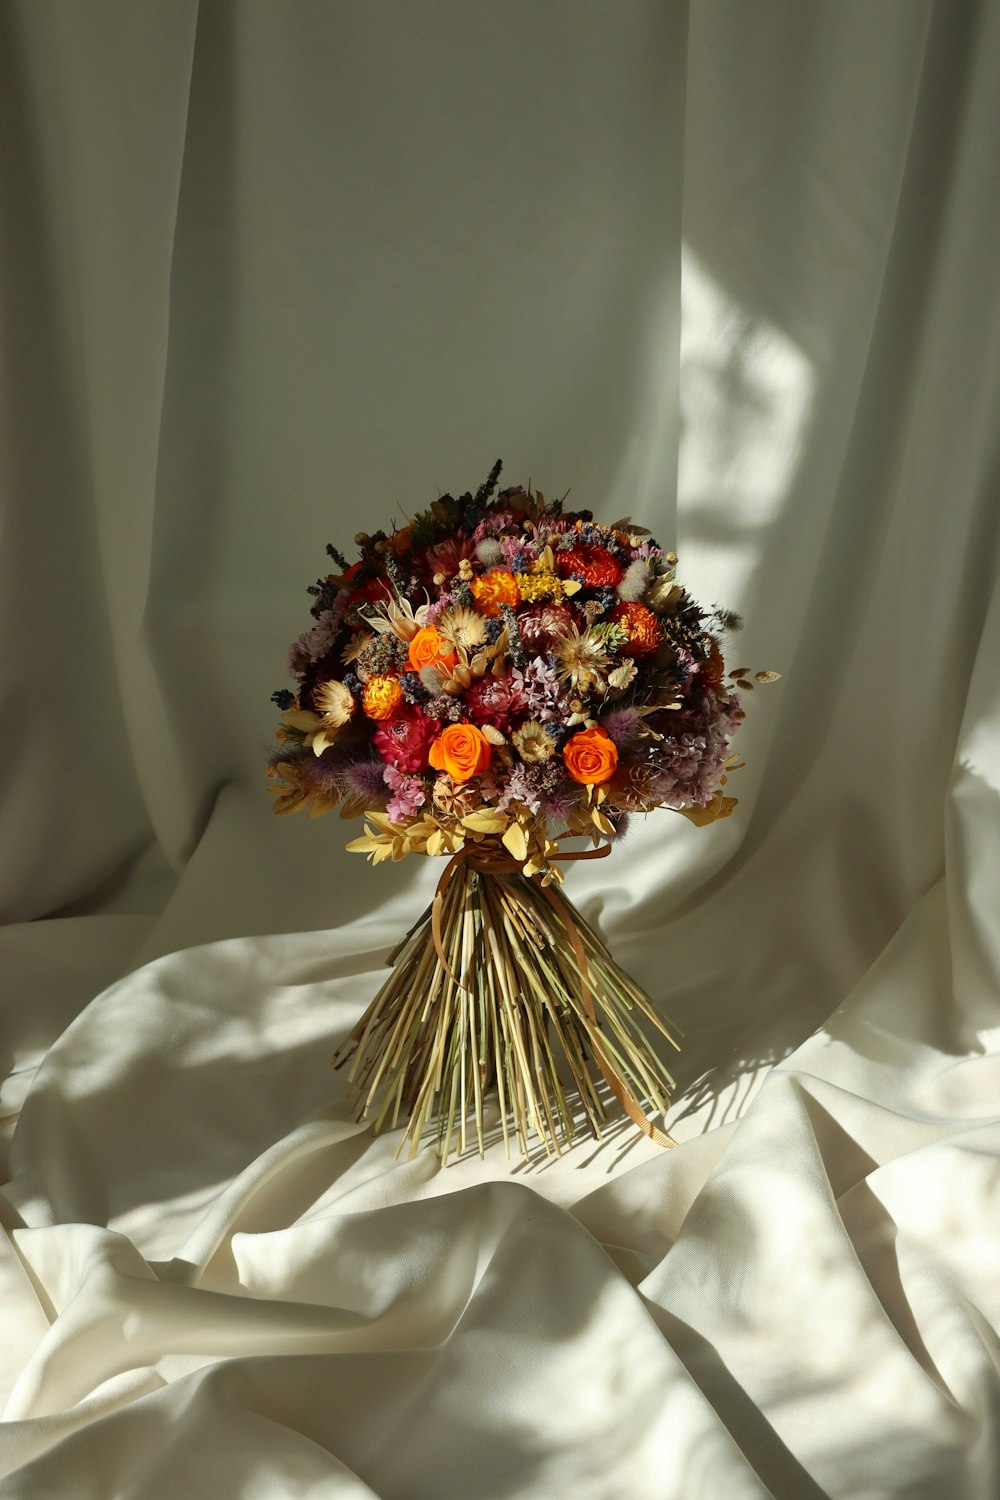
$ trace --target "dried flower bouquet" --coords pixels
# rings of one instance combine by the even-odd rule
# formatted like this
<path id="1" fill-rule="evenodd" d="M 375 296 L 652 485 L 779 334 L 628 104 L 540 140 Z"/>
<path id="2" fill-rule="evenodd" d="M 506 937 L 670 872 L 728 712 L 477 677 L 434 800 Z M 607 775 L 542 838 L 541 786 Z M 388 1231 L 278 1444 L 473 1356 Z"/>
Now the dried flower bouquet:
<path id="1" fill-rule="evenodd" d="M 559 889 L 564 861 L 605 856 L 633 813 L 668 807 L 703 825 L 730 814 L 736 799 L 724 794 L 728 773 L 739 764 L 728 743 L 744 716 L 738 694 L 779 674 L 725 668 L 720 639 L 742 623 L 730 612 L 701 610 L 676 578 L 676 558 L 627 517 L 607 527 L 521 486 L 496 493 L 500 462 L 475 494 L 442 495 L 401 529 L 357 536 L 361 556 L 353 565 L 331 545 L 327 550 L 339 570 L 312 586 L 314 625 L 290 646 L 286 665 L 299 686 L 273 695 L 283 717 L 268 768 L 277 813 L 364 815 L 367 831 L 346 846 L 379 862 L 415 852 L 449 857 L 431 907 L 390 958 L 394 971 L 333 1058 L 338 1066 L 352 1058 L 351 1091 L 376 1130 L 407 1115 L 411 1156 L 434 1118 L 442 1155 L 465 1149 L 471 1117 L 480 1154 L 485 1150 L 484 1097 L 495 1087 L 506 1150 L 512 1133 L 526 1156 L 532 1131 L 550 1154 L 573 1141 L 577 1116 L 596 1137 L 607 1115 L 598 1090 L 601 1078 L 641 1130 L 665 1146 L 671 1139 L 645 1118 L 644 1102 L 665 1113 L 673 1081 L 649 1033 L 678 1046 L 672 1029 Z M 566 838 L 586 839 L 589 849 L 567 851 Z"/>

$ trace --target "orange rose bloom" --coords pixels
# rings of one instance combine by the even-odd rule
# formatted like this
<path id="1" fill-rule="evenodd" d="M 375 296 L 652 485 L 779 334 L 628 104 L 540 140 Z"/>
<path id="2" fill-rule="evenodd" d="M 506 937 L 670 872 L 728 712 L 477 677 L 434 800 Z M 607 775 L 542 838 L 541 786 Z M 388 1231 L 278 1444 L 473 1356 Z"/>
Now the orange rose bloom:
<path id="1" fill-rule="evenodd" d="M 520 591 L 514 574 L 507 569 L 495 568 L 473 579 L 470 586 L 480 612 L 487 617 L 494 617 L 499 614 L 501 605 L 517 606 L 521 599 Z"/>
<path id="2" fill-rule="evenodd" d="M 403 702 L 403 693 L 397 679 L 383 675 L 373 675 L 365 682 L 362 698 L 362 705 L 365 713 L 369 718 L 380 721 L 390 718 L 399 708 Z"/>
<path id="3" fill-rule="evenodd" d="M 618 760 L 617 747 L 607 732 L 597 725 L 572 735 L 564 746 L 562 753 L 568 774 L 575 781 L 581 784 L 599 785 L 609 780 L 615 772 Z"/>
<path id="4" fill-rule="evenodd" d="M 479 728 L 471 724 L 457 723 L 446 726 L 430 746 L 429 761 L 432 768 L 445 771 L 456 782 L 463 782 L 487 769 L 491 763 L 492 747 Z"/>
<path id="5" fill-rule="evenodd" d="M 434 626 L 427 626 L 418 630 L 410 642 L 407 663 L 409 668 L 418 673 L 424 666 L 434 666 L 448 672 L 455 666 L 457 659 L 456 653 L 440 635 Z"/>

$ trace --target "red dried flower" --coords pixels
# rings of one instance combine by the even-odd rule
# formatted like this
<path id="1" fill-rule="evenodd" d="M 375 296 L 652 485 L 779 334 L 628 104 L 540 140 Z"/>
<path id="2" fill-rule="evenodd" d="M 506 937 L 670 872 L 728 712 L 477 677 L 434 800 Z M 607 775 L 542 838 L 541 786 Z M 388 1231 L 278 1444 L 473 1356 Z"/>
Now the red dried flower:
<path id="1" fill-rule="evenodd" d="M 616 587 L 623 575 L 624 570 L 619 560 L 604 548 L 580 543 L 571 548 L 557 551 L 555 555 L 558 572 L 564 577 L 575 576 L 586 586 L 591 588 Z"/>

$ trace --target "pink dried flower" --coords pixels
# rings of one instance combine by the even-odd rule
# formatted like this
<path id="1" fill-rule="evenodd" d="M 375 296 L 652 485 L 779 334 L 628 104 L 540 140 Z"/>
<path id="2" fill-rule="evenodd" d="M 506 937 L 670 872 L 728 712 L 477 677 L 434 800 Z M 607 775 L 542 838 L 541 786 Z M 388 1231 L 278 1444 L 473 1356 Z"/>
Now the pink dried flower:
<path id="1" fill-rule="evenodd" d="M 563 604 L 547 604 L 534 606 L 519 612 L 517 622 L 518 632 L 524 648 L 531 656 L 540 655 L 550 649 L 554 640 L 568 630 L 574 623 L 574 618 L 570 610 Z"/>
<path id="2" fill-rule="evenodd" d="M 417 776 L 405 774 L 392 765 L 388 764 L 383 767 L 384 780 L 394 794 L 388 804 L 386 811 L 392 821 L 401 823 L 416 813 L 426 800 L 426 788 L 422 780 Z"/>
<path id="3" fill-rule="evenodd" d="M 523 694 L 510 672 L 495 676 L 490 675 L 474 680 L 465 691 L 465 704 L 470 719 L 477 725 L 490 724 L 504 732 L 509 727 L 514 717 L 524 715 L 527 711 L 527 705 Z"/>
<path id="4" fill-rule="evenodd" d="M 564 721 L 570 716 L 569 694 L 558 681 L 555 673 L 541 657 L 536 657 L 522 669 L 516 667 L 511 674 L 514 684 L 520 691 L 529 714 L 544 721 Z"/>
<path id="5" fill-rule="evenodd" d="M 341 615 L 333 608 L 321 613 L 313 627 L 299 636 L 289 648 L 286 657 L 286 667 L 290 675 L 301 676 L 311 663 L 327 655 L 333 646 L 340 627 Z"/>

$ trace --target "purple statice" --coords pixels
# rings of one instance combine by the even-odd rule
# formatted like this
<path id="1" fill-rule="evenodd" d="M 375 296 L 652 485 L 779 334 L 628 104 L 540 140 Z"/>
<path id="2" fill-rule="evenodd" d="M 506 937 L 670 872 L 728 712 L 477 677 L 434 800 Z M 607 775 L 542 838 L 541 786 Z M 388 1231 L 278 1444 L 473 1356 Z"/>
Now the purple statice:
<path id="1" fill-rule="evenodd" d="M 388 803 L 386 810 L 389 817 L 393 822 L 402 823 L 415 814 L 426 800 L 426 787 L 420 777 L 404 773 L 391 765 L 385 765 L 383 769 L 384 782 L 394 794 Z"/>
<path id="2" fill-rule="evenodd" d="M 678 687 L 682 689 L 696 671 L 698 664 L 693 655 L 684 646 L 677 646 L 674 650 L 675 659 L 669 670 Z"/>
<path id="3" fill-rule="evenodd" d="M 511 674 L 513 684 L 520 692 L 529 715 L 547 723 L 564 720 L 570 713 L 568 692 L 559 682 L 552 668 L 540 657 L 536 657 L 523 668 L 514 668 Z"/>
<path id="4" fill-rule="evenodd" d="M 353 670 L 349 670 L 344 673 L 342 680 L 344 684 L 357 700 L 363 695 L 363 685 L 357 674 Z"/>
<path id="5" fill-rule="evenodd" d="M 611 738 L 619 749 L 627 749 L 639 742 L 642 725 L 642 716 L 634 707 L 622 707 L 610 711 L 600 718 L 600 726 Z"/>
<path id="6" fill-rule="evenodd" d="M 533 783 L 532 767 L 519 762 L 513 768 L 499 790 L 497 804 L 501 811 L 506 811 L 512 803 L 522 804 L 533 813 L 537 813 L 541 806 L 541 795 Z"/>
<path id="7" fill-rule="evenodd" d="M 504 629 L 506 623 L 501 614 L 490 618 L 485 621 L 486 639 L 489 644 L 494 644 Z"/>
<path id="8" fill-rule="evenodd" d="M 398 680 L 405 700 L 409 703 L 423 703 L 429 695 L 417 674 L 410 670 L 401 674 Z"/>

